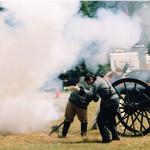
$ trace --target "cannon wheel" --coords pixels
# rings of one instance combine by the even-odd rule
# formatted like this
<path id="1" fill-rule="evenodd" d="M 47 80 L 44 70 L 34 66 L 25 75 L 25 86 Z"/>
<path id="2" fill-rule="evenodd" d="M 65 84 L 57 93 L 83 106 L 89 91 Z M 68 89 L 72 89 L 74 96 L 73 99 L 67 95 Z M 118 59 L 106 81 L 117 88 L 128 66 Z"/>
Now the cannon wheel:
<path id="1" fill-rule="evenodd" d="M 145 135 L 150 132 L 150 89 L 149 85 L 144 82 L 137 79 L 129 78 L 124 78 L 116 81 L 112 84 L 116 91 L 119 96 L 120 101 L 119 102 L 119 111 L 117 115 L 117 127 L 120 134 L 126 136 L 138 136 Z"/>

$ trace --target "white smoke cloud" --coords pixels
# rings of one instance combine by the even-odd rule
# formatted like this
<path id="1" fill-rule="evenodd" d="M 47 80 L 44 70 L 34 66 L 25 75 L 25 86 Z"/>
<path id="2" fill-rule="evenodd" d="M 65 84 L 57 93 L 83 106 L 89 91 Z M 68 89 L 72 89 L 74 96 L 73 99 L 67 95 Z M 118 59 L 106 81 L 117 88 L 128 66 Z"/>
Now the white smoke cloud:
<path id="1" fill-rule="evenodd" d="M 4 18 L 5 22 L 9 15 L 13 15 L 17 23 L 12 26 L 11 23 L 9 23 L 2 28 L 3 34 L 1 34 L 2 43 L 1 46 L 1 63 L 0 67 L 2 71 L 0 80 L 2 80 L 1 83 L 5 82 L 2 89 L 8 92 L 14 90 L 14 86 L 20 87 L 20 89 L 23 93 L 23 89 L 39 87 L 42 83 L 48 76 L 48 73 L 53 75 L 61 71 L 64 66 L 68 63 L 65 57 L 67 50 L 63 50 L 63 37 L 62 39 L 63 26 L 67 19 L 73 12 L 66 12 L 63 6 L 59 2 L 41 1 L 30 1 L 32 2 L 22 1 L 13 2 L 8 1 L 5 5 L 6 8 L 8 8 L 8 12 L 4 13 Z M 10 22 L 13 20 L 8 20 Z M 1 90 L 2 94 L 4 92 Z"/>
<path id="2" fill-rule="evenodd" d="M 126 14 L 125 13 L 120 11 L 121 12 L 114 13 L 111 11 L 103 9 L 99 9 L 97 16 L 99 17 L 92 19 L 94 18 L 82 18 L 77 16 L 77 17 L 72 18 L 71 23 L 67 25 L 67 30 L 66 32 L 68 40 L 72 40 L 75 44 L 73 45 L 80 45 L 81 52 L 84 51 L 84 52 L 81 57 L 86 58 L 86 62 L 93 67 L 100 63 L 104 64 L 108 62 L 108 53 L 113 50 L 117 48 L 128 49 L 132 47 L 140 39 L 141 33 L 140 19 L 136 16 L 135 17 L 131 17 Z M 96 46 L 96 51 L 94 52 L 90 52 L 95 48 L 91 46 Z M 89 50 L 88 52 L 86 51 Z"/>
<path id="3" fill-rule="evenodd" d="M 149 20 L 150 16 L 150 10 L 149 12 L 150 8 L 150 4 L 148 5 L 143 5 L 143 6 L 140 10 L 136 10 L 138 11 L 134 14 L 137 15 L 141 18 L 141 20 L 143 33 L 142 40 L 149 43 L 150 39 L 150 24 Z"/>
<path id="4" fill-rule="evenodd" d="M 58 2 L 60 1 L 53 2 L 48 0 L 46 1 L 33 1 L 16 0 L 14 1 L 6 1 L 1 4 L 8 10 L 1 12 L 0 21 L 0 26 L 1 30 L 0 39 L 1 44 L 0 47 L 0 117 L 0 131 L 2 132 L 6 131 L 11 132 L 21 132 L 32 131 L 46 127 L 51 121 L 59 117 L 61 113 L 60 106 L 66 101 L 61 101 L 56 105 L 52 97 L 45 97 L 37 93 L 46 80 L 51 76 L 51 79 L 56 78 L 56 75 L 64 70 L 64 68 L 68 68 L 72 60 L 70 57 L 73 58 L 73 54 L 68 49 L 64 49 L 63 34 L 63 28 L 68 18 L 75 14 L 78 8 L 79 2 Z M 51 87 L 53 87 L 53 83 L 51 83 Z M 70 53 L 70 56 L 67 55 Z"/>
<path id="5" fill-rule="evenodd" d="M 52 121 L 58 119 L 62 114 L 62 112 L 60 110 L 60 106 L 54 104 L 60 100 L 57 99 L 56 101 L 54 95 L 49 96 L 51 95 L 35 94 L 35 92 L 33 96 L 29 95 L 23 95 L 12 99 L 12 97 L 3 101 L 1 101 L 0 110 L 1 110 L 0 113 L 0 131 L 4 133 L 13 132 L 17 133 L 21 133 L 37 131 L 46 131 L 48 128 L 51 122 Z M 63 104 L 62 107 L 64 107 Z"/>
<path id="6" fill-rule="evenodd" d="M 39 0 L 31 0 L 29 1 L 21 0 L 4 1 L 3 4 L 8 10 L 0 14 L 0 26 L 1 30 L 0 39 L 1 44 L 0 45 L 0 131 L 19 132 L 35 131 L 43 129 L 47 124 L 61 115 L 60 106 L 64 106 L 64 101 L 59 101 L 59 104 L 56 105 L 51 96 L 46 97 L 40 92 L 37 94 L 40 88 L 48 78 L 55 79 L 57 74 L 71 67 L 77 63 L 79 59 L 85 59 L 88 65 L 93 67 L 94 69 L 98 63 L 106 63 L 108 60 L 108 53 L 116 48 L 129 48 L 135 44 L 139 40 L 141 33 L 140 22 L 138 17 L 128 17 L 124 12 L 119 12 L 115 14 L 110 11 L 102 9 L 98 11 L 97 18 L 93 19 L 92 18 L 82 17 L 77 13 L 80 3 L 77 1 L 53 1 L 47 0 L 43 1 Z M 56 83 L 51 82 L 50 86 L 52 87 Z"/>

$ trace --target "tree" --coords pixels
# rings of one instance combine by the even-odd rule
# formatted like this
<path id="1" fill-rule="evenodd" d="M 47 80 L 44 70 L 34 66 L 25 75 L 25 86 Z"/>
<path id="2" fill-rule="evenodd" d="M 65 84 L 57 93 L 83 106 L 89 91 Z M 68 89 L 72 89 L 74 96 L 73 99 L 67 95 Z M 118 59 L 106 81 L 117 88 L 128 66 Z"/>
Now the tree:
<path id="1" fill-rule="evenodd" d="M 82 16 L 94 17 L 96 13 L 96 12 L 99 7 L 100 2 L 98 1 L 81 1 L 81 3 L 80 12 L 84 15 Z"/>
<path id="2" fill-rule="evenodd" d="M 111 70 L 110 68 L 110 64 L 106 64 L 102 65 L 100 63 L 98 66 L 98 69 L 96 74 L 100 76 L 105 76 L 106 73 Z"/>
<path id="3" fill-rule="evenodd" d="M 81 1 L 80 13 L 82 13 L 84 17 L 85 16 L 92 17 L 96 17 L 97 10 L 100 8 L 104 8 L 113 10 L 118 11 L 116 10 L 120 9 L 124 11 L 129 15 L 133 15 L 134 12 L 138 9 L 145 5 L 150 5 L 150 1 Z"/>

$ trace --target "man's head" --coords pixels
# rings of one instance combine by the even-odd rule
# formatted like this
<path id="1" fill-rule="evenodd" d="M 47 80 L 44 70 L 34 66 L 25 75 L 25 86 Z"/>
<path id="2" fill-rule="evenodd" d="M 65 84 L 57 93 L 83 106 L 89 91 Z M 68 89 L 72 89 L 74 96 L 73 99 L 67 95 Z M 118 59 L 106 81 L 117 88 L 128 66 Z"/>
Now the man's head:
<path id="1" fill-rule="evenodd" d="M 85 75 L 85 79 L 84 80 L 89 84 L 93 84 L 93 82 L 94 82 L 96 78 L 94 74 L 92 73 L 88 73 Z"/>

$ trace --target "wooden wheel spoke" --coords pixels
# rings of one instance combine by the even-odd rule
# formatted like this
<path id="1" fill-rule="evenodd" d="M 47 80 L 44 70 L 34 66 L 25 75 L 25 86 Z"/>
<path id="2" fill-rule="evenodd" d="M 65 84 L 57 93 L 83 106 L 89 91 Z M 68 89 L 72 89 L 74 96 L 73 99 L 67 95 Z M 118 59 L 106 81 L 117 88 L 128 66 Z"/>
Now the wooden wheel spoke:
<path id="1" fill-rule="evenodd" d="M 125 115 L 121 116 L 122 120 L 126 119 L 129 115 L 130 114 L 123 114 Z"/>
<path id="2" fill-rule="evenodd" d="M 142 131 L 142 127 L 145 131 L 146 130 L 145 126 L 143 124 L 143 118 L 141 114 L 142 113 L 138 113 L 141 115 L 141 120 L 137 117 L 136 116 L 136 121 L 137 119 L 140 124 L 140 131 Z M 135 114 L 134 113 L 134 115 L 135 115 Z M 139 116 L 139 115 L 138 114 L 138 116 Z"/>
<path id="3" fill-rule="evenodd" d="M 130 126 L 131 128 L 133 125 L 133 129 L 135 129 L 135 121 L 136 121 L 138 116 L 139 116 L 140 113 L 138 111 L 137 116 L 134 112 L 133 114 L 135 117 L 134 119 L 132 115 L 131 116 L 132 122 Z"/>
<path id="4" fill-rule="evenodd" d="M 137 84 L 135 81 L 134 88 L 133 88 L 135 92 Z"/>
<path id="5" fill-rule="evenodd" d="M 135 122 L 140 114 L 140 110 L 139 112 L 136 113 L 138 114 L 133 113 L 133 114 L 135 117 L 133 121 L 134 122 Z"/>
<path id="6" fill-rule="evenodd" d="M 117 115 L 119 120 L 117 124 L 121 123 L 124 127 L 121 131 L 123 131 L 121 133 L 125 135 L 125 134 L 129 135 L 130 133 L 128 132 L 132 132 L 132 136 L 134 133 L 136 136 L 139 135 L 144 135 L 148 133 L 150 128 L 150 89 L 148 85 L 142 81 L 138 80 L 139 79 L 128 78 L 124 78 L 119 80 L 118 80 L 113 83 L 113 87 L 115 87 L 115 88 L 120 100 L 119 103 L 119 110 L 118 115 Z"/>
<path id="7" fill-rule="evenodd" d="M 124 107 L 119 106 L 119 109 L 124 109 Z"/>
<path id="8" fill-rule="evenodd" d="M 123 81 L 124 85 L 125 91 L 128 103 L 129 101 L 130 103 L 129 95 L 125 81 L 124 83 Z"/>
<path id="9" fill-rule="evenodd" d="M 142 127 L 144 127 L 145 130 L 145 128 L 143 124 L 143 112 L 142 110 L 141 121 L 140 131 L 142 131 Z"/>
<path id="10" fill-rule="evenodd" d="M 150 115 L 150 110 L 148 110 L 147 111 Z"/>
<path id="11" fill-rule="evenodd" d="M 150 127 L 150 118 L 148 116 L 147 112 L 145 111 L 146 118 L 148 122 L 148 123 Z"/>
<path id="12" fill-rule="evenodd" d="M 129 119 L 130 115 L 126 115 L 128 116 L 124 117 L 124 119 L 128 118 L 127 119 L 125 123 L 128 124 Z M 123 132 L 124 136 L 127 129 L 125 127 Z"/>
<path id="13" fill-rule="evenodd" d="M 119 99 L 122 99 L 125 103 L 125 100 L 115 87 L 114 88 L 116 92 L 119 97 Z"/>
<path id="14" fill-rule="evenodd" d="M 120 102 L 119 105 L 126 106 L 125 104 Z"/>
<path id="15" fill-rule="evenodd" d="M 124 110 L 122 110 L 121 109 L 120 114 L 125 114 L 124 117 L 126 115 Z"/>
<path id="16" fill-rule="evenodd" d="M 129 119 L 130 115 L 129 116 L 128 114 L 127 119 L 125 123 L 128 124 Z M 125 117 L 125 119 L 126 119 L 126 118 Z"/>
<path id="17" fill-rule="evenodd" d="M 126 98 L 123 98 L 121 94 L 118 94 L 119 98 L 122 100 L 123 100 L 124 103 L 127 103 L 125 99 Z"/>
<path id="18" fill-rule="evenodd" d="M 116 124 L 117 127 L 120 122 L 119 119 Z"/>
<path id="19" fill-rule="evenodd" d="M 141 118 L 142 119 L 137 118 L 138 122 L 139 120 L 140 126 L 140 131 L 142 131 L 142 127 L 145 131 L 146 130 L 145 126 L 143 124 L 143 110 L 141 114 L 140 112 Z"/>
<path id="20" fill-rule="evenodd" d="M 147 118 L 149 116 L 145 116 L 147 115 L 143 113 L 146 111 L 140 111 L 140 115 L 143 117 Z"/>
<path id="21" fill-rule="evenodd" d="M 127 129 L 125 128 L 124 127 L 123 134 L 124 136 L 125 134 Z"/>

